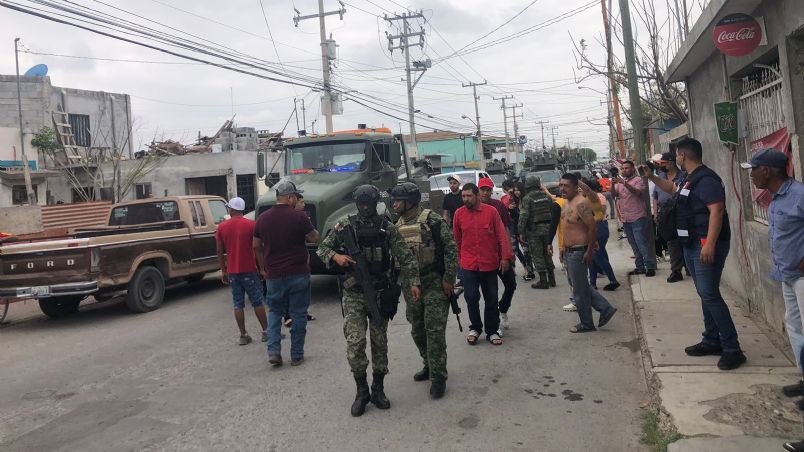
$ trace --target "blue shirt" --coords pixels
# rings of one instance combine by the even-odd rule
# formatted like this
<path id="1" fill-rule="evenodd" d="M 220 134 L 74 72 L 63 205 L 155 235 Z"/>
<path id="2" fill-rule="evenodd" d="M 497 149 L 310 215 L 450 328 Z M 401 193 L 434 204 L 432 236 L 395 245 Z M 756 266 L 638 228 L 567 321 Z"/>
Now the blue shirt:
<path id="1" fill-rule="evenodd" d="M 804 257 L 804 185 L 790 177 L 773 196 L 768 212 L 769 224 L 769 232 L 772 260 L 771 278 L 777 281 L 791 282 L 803 277 L 799 267 L 801 261 Z"/>

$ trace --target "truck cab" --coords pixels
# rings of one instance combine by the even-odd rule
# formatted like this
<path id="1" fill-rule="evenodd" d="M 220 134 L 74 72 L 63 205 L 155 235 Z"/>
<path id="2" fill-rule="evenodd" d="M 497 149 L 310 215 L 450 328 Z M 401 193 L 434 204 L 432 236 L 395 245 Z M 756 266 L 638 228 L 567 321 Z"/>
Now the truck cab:
<path id="1" fill-rule="evenodd" d="M 347 215 L 357 213 L 351 194 L 358 185 L 370 184 L 379 188 L 384 199 L 388 200 L 387 190 L 397 184 L 401 178 L 398 173 L 404 174 L 403 178 L 411 180 L 410 171 L 404 155 L 404 145 L 400 135 L 393 135 L 389 128 L 366 129 L 362 128 L 325 134 L 318 134 L 286 139 L 284 143 L 285 160 L 284 177 L 304 191 L 305 211 L 318 231 L 324 236 L 331 230 L 339 219 Z M 257 201 L 255 219 L 276 203 L 275 194 L 271 191 Z M 315 255 L 316 244 L 309 244 L 311 270 L 314 274 L 329 273 L 326 267 Z M 422 194 L 429 193 L 429 184 Z M 399 171 L 404 164 L 404 171 Z"/>

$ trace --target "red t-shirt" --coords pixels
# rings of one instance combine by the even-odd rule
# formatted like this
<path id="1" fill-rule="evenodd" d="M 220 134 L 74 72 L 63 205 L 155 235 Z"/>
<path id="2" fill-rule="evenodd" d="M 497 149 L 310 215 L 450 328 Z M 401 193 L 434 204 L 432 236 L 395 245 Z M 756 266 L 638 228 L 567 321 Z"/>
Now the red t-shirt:
<path id="1" fill-rule="evenodd" d="M 462 207 L 456 211 L 453 226 L 453 231 L 458 249 L 461 268 L 473 271 L 495 271 L 499 266 L 501 259 L 512 260 L 513 256 L 508 233 L 496 209 L 490 205 L 479 203 L 476 210 Z"/>
<path id="2" fill-rule="evenodd" d="M 253 236 L 262 240 L 264 247 L 264 258 L 268 280 L 310 273 L 309 256 L 306 246 L 305 236 L 315 230 L 308 216 L 303 212 L 285 204 L 277 204 L 259 216 Z"/>
<path id="3" fill-rule="evenodd" d="M 227 273 L 250 273 L 258 271 L 253 250 L 252 243 L 255 227 L 255 222 L 244 217 L 240 216 L 225 221 L 218 226 L 215 236 L 217 241 L 222 242 L 226 253 L 226 259 Z"/>

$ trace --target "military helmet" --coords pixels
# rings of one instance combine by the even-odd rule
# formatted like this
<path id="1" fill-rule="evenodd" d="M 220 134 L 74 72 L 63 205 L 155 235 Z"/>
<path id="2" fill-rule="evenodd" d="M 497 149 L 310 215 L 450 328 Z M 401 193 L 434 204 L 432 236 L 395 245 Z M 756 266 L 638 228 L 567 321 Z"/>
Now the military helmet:
<path id="1" fill-rule="evenodd" d="M 526 177 L 524 185 L 526 189 L 535 188 L 540 188 L 541 186 L 541 181 L 539 177 L 534 175 L 530 175 Z"/>
<path id="2" fill-rule="evenodd" d="M 403 182 L 388 190 L 393 201 L 401 200 L 406 201 L 414 205 L 418 205 L 421 200 L 421 193 L 417 185 L 411 182 Z"/>
<path id="3" fill-rule="evenodd" d="M 360 215 L 365 216 L 372 216 L 377 214 L 377 205 L 380 199 L 380 191 L 373 185 L 366 184 L 358 186 L 353 192 L 353 198 L 358 208 Z"/>

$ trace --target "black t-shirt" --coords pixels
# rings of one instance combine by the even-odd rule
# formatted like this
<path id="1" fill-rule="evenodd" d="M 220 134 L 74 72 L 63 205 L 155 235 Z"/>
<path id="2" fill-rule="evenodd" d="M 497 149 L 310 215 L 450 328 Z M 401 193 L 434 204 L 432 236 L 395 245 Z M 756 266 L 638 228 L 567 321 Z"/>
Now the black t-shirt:
<path id="1" fill-rule="evenodd" d="M 268 279 L 272 279 L 293 276 L 301 274 L 310 273 L 309 260 L 305 236 L 315 229 L 308 216 L 303 212 L 285 204 L 278 204 L 260 215 L 255 225 L 254 237 L 259 238 L 263 241 L 264 249 L 264 260 Z"/>
<path id="2" fill-rule="evenodd" d="M 454 194 L 450 192 L 444 196 L 443 205 L 443 210 L 450 212 L 450 227 L 452 224 L 452 220 L 457 209 L 463 206 L 462 196 L 460 191 Z"/>

